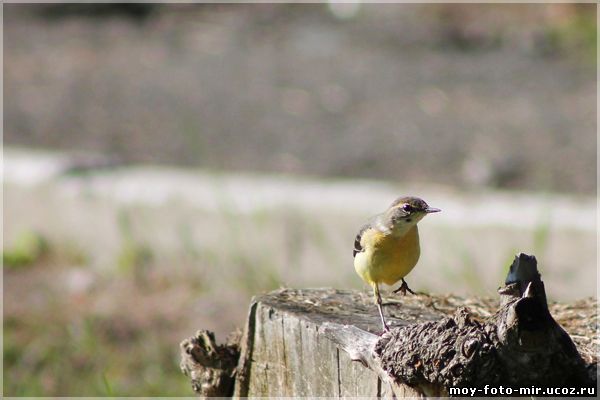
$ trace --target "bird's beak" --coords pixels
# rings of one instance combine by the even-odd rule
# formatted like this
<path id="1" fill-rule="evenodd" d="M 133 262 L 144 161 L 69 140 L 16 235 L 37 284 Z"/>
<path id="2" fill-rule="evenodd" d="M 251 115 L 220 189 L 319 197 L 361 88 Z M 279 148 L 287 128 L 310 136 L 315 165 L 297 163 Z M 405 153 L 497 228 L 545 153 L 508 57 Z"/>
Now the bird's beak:
<path id="1" fill-rule="evenodd" d="M 441 210 L 441 209 L 430 207 L 429 207 L 424 211 L 427 213 L 433 213 L 440 212 Z"/>

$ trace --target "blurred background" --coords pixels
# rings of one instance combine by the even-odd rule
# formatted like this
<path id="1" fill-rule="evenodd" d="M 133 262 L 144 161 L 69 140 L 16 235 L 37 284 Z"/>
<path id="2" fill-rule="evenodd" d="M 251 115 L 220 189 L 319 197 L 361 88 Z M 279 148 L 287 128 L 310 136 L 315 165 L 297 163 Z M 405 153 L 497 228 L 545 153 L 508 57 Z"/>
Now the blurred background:
<path id="1" fill-rule="evenodd" d="M 414 290 L 492 296 L 502 283 L 514 254 L 523 251 L 537 256 L 550 299 L 568 301 L 596 294 L 596 7 L 591 4 L 514 5 L 400 4 L 372 5 L 356 4 L 120 5 L 4 5 L 4 235 L 4 394 L 11 396 L 191 396 L 188 380 L 179 372 L 178 342 L 201 328 L 216 331 L 218 340 L 244 323 L 251 296 L 283 286 L 366 289 L 352 268 L 351 246 L 358 228 L 400 195 L 415 194 L 444 211 L 421 222 L 422 254 L 418 268 L 406 279 Z"/>

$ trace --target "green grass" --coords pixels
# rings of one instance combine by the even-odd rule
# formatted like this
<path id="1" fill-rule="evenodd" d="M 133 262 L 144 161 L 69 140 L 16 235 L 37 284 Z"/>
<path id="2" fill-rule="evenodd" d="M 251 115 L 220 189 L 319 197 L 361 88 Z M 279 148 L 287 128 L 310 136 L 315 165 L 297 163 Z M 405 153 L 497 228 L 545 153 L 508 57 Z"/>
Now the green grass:
<path id="1" fill-rule="evenodd" d="M 118 225 L 121 236 L 121 247 L 117 255 L 116 265 L 119 271 L 125 275 L 129 274 L 133 276 L 140 282 L 144 280 L 147 271 L 152 263 L 154 257 L 151 247 L 137 239 L 134 233 L 132 226 L 131 218 L 126 209 L 120 209 L 117 215 Z"/>
<path id="2" fill-rule="evenodd" d="M 481 275 L 477 266 L 474 255 L 465 242 L 459 237 L 448 232 L 444 236 L 446 239 L 446 247 L 442 250 L 445 254 L 452 255 L 447 259 L 456 259 L 456 265 L 452 262 L 445 262 L 438 266 L 440 272 L 449 284 L 464 286 L 468 287 L 472 292 L 481 294 L 485 292 L 485 281 Z"/>
<path id="3" fill-rule="evenodd" d="M 575 14 L 560 24 L 555 24 L 549 27 L 545 33 L 545 44 L 544 49 L 546 53 L 571 53 L 589 63 L 596 64 L 596 43 L 597 37 L 596 12 L 580 12 Z"/>
<path id="4" fill-rule="evenodd" d="M 144 303 L 158 299 L 174 285 L 193 294 L 193 284 L 180 274 L 164 285 L 164 277 L 160 275 L 144 277 L 146 285 L 139 287 L 139 276 L 155 266 L 155 261 L 135 235 L 128 215 L 122 212 L 120 219 L 122 245 L 117 258 L 118 267 L 113 267 L 114 273 L 105 274 L 89 271 L 95 283 L 83 292 L 71 291 L 63 280 L 70 276 L 69 271 L 78 268 L 91 268 L 87 254 L 75 242 L 54 243 L 50 246 L 44 237 L 32 231 L 28 231 L 16 237 L 15 244 L 4 252 L 5 270 L 3 357 L 4 366 L 3 391 L 6 396 L 188 396 L 193 394 L 186 379 L 179 370 L 178 342 L 186 335 L 173 339 L 173 332 L 182 332 L 182 326 L 177 318 L 169 320 Z"/>
<path id="5" fill-rule="evenodd" d="M 168 327 L 156 325 L 143 328 L 124 318 L 108 317 L 87 313 L 76 315 L 60 312 L 68 308 L 60 304 L 47 304 L 47 308 L 24 315 L 8 317 L 4 322 L 4 394 L 8 396 L 153 396 L 179 396 L 192 394 L 188 383 L 179 370 L 176 344 L 167 339 Z"/>
<path id="6" fill-rule="evenodd" d="M 551 223 L 552 219 L 551 210 L 546 207 L 533 231 L 533 253 L 539 257 L 542 257 L 546 253 L 548 249 L 551 230 Z"/>
<path id="7" fill-rule="evenodd" d="M 3 259 L 4 267 L 11 269 L 24 268 L 32 265 L 46 255 L 47 255 L 49 248 L 48 241 L 40 233 L 29 230 L 25 230 L 18 235 L 15 240 L 13 245 L 3 250 Z"/>

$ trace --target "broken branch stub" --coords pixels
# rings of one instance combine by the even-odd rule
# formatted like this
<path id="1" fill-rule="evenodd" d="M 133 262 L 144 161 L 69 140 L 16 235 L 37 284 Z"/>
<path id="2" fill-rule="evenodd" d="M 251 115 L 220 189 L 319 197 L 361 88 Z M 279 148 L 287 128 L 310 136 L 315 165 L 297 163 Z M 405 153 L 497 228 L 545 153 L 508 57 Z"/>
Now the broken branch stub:
<path id="1" fill-rule="evenodd" d="M 421 323 L 395 329 L 383 335 L 376 345 L 375 350 L 384 370 L 398 382 L 416 386 L 437 387 L 440 393 L 447 393 L 450 387 L 482 387 L 486 385 L 503 385 L 513 387 L 595 386 L 595 382 L 586 369 L 586 365 L 569 336 L 555 321 L 548 310 L 543 282 L 537 269 L 535 257 L 522 254 L 515 258 L 507 279 L 507 286 L 499 290 L 501 297 L 501 307 L 493 316 L 481 322 L 474 320 L 466 308 L 459 308 L 452 317 L 444 318 L 438 321 Z"/>
<path id="2" fill-rule="evenodd" d="M 214 333 L 206 330 L 198 330 L 196 335 L 183 341 L 180 345 L 181 355 L 180 367 L 183 373 L 191 379 L 193 390 L 200 395 L 210 397 L 216 396 L 220 397 L 229 396 L 233 393 L 234 376 L 239 357 L 238 335 L 231 338 L 226 345 L 217 345 L 215 340 Z"/>

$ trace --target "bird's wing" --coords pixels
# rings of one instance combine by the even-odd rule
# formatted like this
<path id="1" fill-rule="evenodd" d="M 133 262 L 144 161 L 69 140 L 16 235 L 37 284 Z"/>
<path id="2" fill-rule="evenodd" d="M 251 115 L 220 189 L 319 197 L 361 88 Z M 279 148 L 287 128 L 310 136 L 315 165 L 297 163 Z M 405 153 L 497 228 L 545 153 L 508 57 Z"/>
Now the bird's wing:
<path id="1" fill-rule="evenodd" d="M 363 225 L 359 231 L 355 238 L 353 253 L 353 257 L 355 257 L 357 253 L 364 251 L 364 249 L 362 246 L 361 241 L 363 233 L 369 228 L 370 228 L 370 224 L 368 223 L 364 225 Z"/>
<path id="2" fill-rule="evenodd" d="M 384 214 L 378 214 L 371 218 L 368 223 L 362 226 L 355 238 L 354 248 L 353 253 L 353 257 L 355 257 L 357 253 L 364 251 L 362 244 L 362 238 L 365 232 L 369 229 L 373 229 L 385 234 L 389 233 L 389 231 L 386 227 L 384 223 Z"/>

